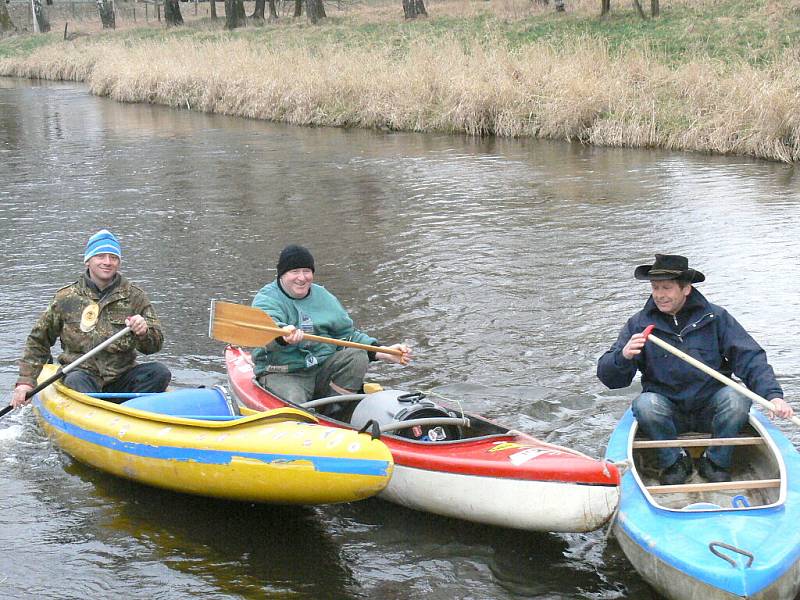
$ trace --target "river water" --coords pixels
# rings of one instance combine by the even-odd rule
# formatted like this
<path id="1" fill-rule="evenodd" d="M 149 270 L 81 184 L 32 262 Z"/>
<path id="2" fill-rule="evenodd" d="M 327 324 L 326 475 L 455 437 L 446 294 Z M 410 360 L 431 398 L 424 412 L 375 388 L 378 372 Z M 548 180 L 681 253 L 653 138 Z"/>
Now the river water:
<path id="1" fill-rule="evenodd" d="M 291 241 L 311 247 L 317 262 L 316 278 L 340 298 L 360 327 L 386 344 L 405 340 L 416 349 L 411 366 L 373 365 L 370 379 L 392 387 L 436 391 L 502 423 L 598 457 L 636 389 L 606 391 L 594 376 L 596 358 L 613 342 L 622 323 L 645 303 L 649 287 L 631 277 L 636 265 L 652 262 L 654 252 L 683 253 L 708 277 L 699 290 L 728 309 L 761 341 L 790 399 L 800 397 L 800 313 L 798 247 L 800 236 L 800 174 L 791 166 L 738 158 L 586 147 L 573 144 L 294 127 L 95 99 L 81 86 L 0 80 L 0 391 L 0 405 L 7 405 L 26 335 L 56 289 L 77 278 L 86 237 L 100 228 L 111 228 L 122 240 L 124 273 L 147 290 L 165 326 L 167 341 L 159 358 L 170 365 L 177 385 L 224 383 L 223 345 L 207 337 L 209 303 L 214 298 L 246 303 L 272 277 L 279 249 Z M 321 598 L 604 599 L 649 597 L 649 589 L 632 570 L 618 546 L 601 531 L 578 535 L 532 534 L 470 524 L 406 510 L 378 500 L 326 507 L 269 507 L 192 498 L 135 485 L 75 463 L 45 439 L 29 408 L 9 413 L 0 423 L 0 598 Z M 787 425 L 783 429 L 798 443 L 800 434 Z"/>

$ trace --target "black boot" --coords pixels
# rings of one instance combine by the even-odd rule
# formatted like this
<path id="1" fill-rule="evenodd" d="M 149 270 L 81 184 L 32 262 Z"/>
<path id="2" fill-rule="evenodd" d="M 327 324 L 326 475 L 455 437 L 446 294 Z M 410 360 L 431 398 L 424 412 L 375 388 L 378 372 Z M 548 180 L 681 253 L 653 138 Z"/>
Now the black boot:
<path id="1" fill-rule="evenodd" d="M 693 465 L 691 457 L 683 452 L 680 457 L 670 466 L 664 469 L 661 474 L 660 479 L 661 485 L 677 485 L 685 483 L 693 471 Z"/>
<path id="2" fill-rule="evenodd" d="M 731 480 L 731 476 L 729 470 L 719 466 L 706 456 L 706 454 L 703 454 L 698 463 L 698 471 L 703 478 L 710 482 L 726 482 Z"/>

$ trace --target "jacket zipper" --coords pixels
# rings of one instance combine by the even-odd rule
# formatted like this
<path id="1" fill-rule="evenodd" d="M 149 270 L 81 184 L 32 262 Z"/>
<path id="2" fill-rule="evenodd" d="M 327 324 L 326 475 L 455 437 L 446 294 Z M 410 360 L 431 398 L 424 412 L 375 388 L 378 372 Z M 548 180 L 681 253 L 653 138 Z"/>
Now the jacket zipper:
<path id="1" fill-rule="evenodd" d="M 689 328 L 694 329 L 706 318 L 713 318 L 713 313 L 708 313 L 703 315 L 697 320 L 693 324 L 688 324 L 676 335 L 681 343 L 684 341 L 683 336 L 684 332 Z M 676 315 L 672 315 L 676 327 L 678 326 L 677 317 Z"/>

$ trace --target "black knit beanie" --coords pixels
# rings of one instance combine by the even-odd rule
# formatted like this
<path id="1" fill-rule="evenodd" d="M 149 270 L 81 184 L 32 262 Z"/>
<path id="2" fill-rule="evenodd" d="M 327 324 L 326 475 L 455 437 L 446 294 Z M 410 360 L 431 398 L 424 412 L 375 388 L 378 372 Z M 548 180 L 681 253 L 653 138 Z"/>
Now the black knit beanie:
<path id="1" fill-rule="evenodd" d="M 292 244 L 285 247 L 280 254 L 277 265 L 277 277 L 279 278 L 288 271 L 300 268 L 309 268 L 313 273 L 315 269 L 314 259 L 309 250 L 302 246 Z"/>

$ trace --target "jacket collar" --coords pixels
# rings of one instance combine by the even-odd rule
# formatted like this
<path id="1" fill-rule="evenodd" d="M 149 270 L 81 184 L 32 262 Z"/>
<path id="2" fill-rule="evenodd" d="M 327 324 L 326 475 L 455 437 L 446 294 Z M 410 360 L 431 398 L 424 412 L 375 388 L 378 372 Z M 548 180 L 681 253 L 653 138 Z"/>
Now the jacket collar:
<path id="1" fill-rule="evenodd" d="M 108 301 L 113 297 L 117 295 L 126 295 L 129 285 L 128 280 L 118 273 L 112 283 L 101 291 L 98 287 L 90 278 L 87 270 L 79 280 L 79 284 L 85 291 L 87 295 L 100 302 Z"/>
<path id="2" fill-rule="evenodd" d="M 693 287 L 691 292 L 688 296 L 684 305 L 677 315 L 691 314 L 698 312 L 707 312 L 709 309 L 709 302 L 697 289 Z M 659 310 L 651 294 L 644 308 L 645 313 L 651 317 L 655 317 L 659 315 L 666 317 L 667 315 Z"/>

